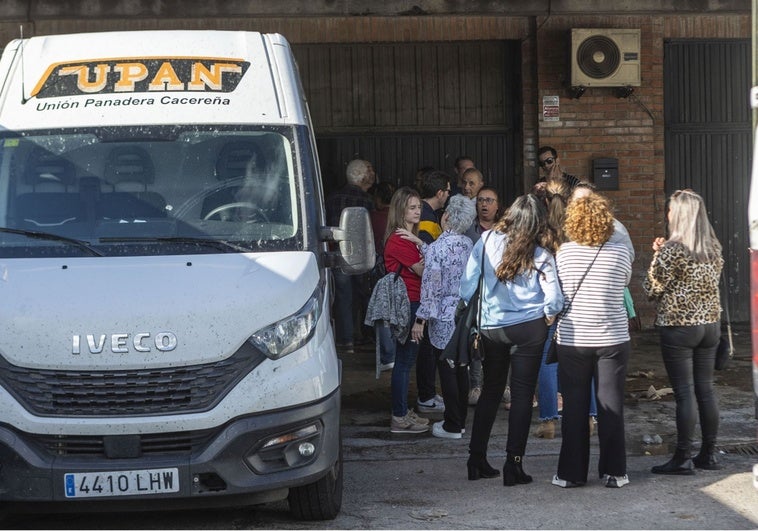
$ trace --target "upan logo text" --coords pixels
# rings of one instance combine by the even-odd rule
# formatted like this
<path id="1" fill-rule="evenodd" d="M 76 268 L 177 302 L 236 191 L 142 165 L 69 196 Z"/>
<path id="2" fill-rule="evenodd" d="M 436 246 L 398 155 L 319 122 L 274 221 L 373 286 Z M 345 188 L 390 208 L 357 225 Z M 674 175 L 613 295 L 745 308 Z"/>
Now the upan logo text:
<path id="1" fill-rule="evenodd" d="M 232 92 L 237 86 L 251 63 L 239 59 L 225 58 L 123 58 L 119 59 L 90 60 L 75 62 L 54 64 L 49 67 L 33 90 L 32 97 L 43 98 L 90 94 L 167 92 Z"/>
<path id="2" fill-rule="evenodd" d="M 102 354 L 107 347 L 112 353 L 119 354 L 130 353 L 130 347 L 137 352 L 148 353 L 154 349 L 161 352 L 168 352 L 177 348 L 177 336 L 171 332 L 159 332 L 153 336 L 149 333 L 139 333 L 132 335 L 125 333 L 112 334 L 108 337 L 105 333 L 100 335 L 88 334 L 84 336 L 74 335 L 72 339 L 72 354 L 77 355 L 81 354 L 83 345 L 92 354 Z"/>

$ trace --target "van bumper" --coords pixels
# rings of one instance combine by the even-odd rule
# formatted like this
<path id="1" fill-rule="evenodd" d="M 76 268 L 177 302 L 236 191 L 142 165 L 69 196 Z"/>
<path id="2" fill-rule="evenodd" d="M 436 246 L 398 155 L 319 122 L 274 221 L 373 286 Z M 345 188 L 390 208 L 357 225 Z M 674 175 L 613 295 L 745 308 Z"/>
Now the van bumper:
<path id="1" fill-rule="evenodd" d="M 39 510 L 41 504 L 52 504 L 51 510 L 64 512 L 69 510 L 160 509 L 245 505 L 270 502 L 286 498 L 289 489 L 318 481 L 332 469 L 340 457 L 340 393 L 338 389 L 322 401 L 304 406 L 238 418 L 215 430 L 200 447 L 184 453 L 143 455 L 132 457 L 96 455 L 76 455 L 67 449 L 63 455 L 56 455 L 48 437 L 41 438 L 31 434 L 17 432 L 7 425 L 0 425 L 0 503 L 14 511 Z M 179 488 L 174 487 L 175 492 L 90 497 L 66 494 L 66 475 L 150 470 L 175 469 Z M 110 453 L 134 452 L 134 436 L 116 436 L 103 445 L 111 448 Z"/>

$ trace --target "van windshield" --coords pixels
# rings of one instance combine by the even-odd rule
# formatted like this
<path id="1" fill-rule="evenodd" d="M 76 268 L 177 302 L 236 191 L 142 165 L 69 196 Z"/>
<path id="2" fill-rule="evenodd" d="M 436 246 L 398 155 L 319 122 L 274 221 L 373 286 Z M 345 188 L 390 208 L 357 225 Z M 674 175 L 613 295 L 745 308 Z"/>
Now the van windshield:
<path id="1" fill-rule="evenodd" d="M 132 126 L 0 133 L 0 257 L 148 255 L 297 250 L 303 249 L 302 215 L 298 201 L 300 185 L 296 133 L 293 127 L 151 126 Z"/>

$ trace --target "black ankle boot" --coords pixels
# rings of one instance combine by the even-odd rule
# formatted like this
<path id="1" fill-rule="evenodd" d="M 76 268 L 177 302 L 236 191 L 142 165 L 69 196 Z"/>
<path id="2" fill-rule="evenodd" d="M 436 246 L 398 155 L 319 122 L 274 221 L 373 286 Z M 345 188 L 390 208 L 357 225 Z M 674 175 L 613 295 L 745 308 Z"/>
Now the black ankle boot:
<path id="1" fill-rule="evenodd" d="M 697 456 L 692 458 L 692 462 L 696 468 L 708 470 L 719 470 L 723 468 L 718 459 L 714 444 L 703 444 Z"/>
<path id="2" fill-rule="evenodd" d="M 678 475 L 694 475 L 693 462 L 689 455 L 689 452 L 677 449 L 671 459 L 662 465 L 652 467 L 651 472 L 655 474 Z"/>
<path id="3" fill-rule="evenodd" d="M 507 454 L 507 458 L 503 470 L 503 482 L 504 486 L 513 486 L 517 484 L 527 484 L 532 482 L 532 477 L 523 471 L 522 462 L 522 456 L 514 456 L 510 454 Z"/>
<path id="4" fill-rule="evenodd" d="M 495 469 L 487 462 L 486 457 L 478 457 L 470 456 L 467 463 L 468 476 L 468 480 L 473 481 L 473 480 L 486 479 L 497 477 L 500 475 L 499 470 Z"/>

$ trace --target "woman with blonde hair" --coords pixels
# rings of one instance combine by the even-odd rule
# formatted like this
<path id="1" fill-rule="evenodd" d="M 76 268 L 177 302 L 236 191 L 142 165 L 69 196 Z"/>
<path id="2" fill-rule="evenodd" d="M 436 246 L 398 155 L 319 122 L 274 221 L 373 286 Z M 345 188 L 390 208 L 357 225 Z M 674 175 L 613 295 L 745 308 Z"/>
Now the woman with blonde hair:
<path id="1" fill-rule="evenodd" d="M 539 438 L 554 439 L 557 419 L 560 419 L 558 397 L 558 369 L 556 364 L 547 364 L 547 354 L 557 323 L 553 323 L 548 330 L 547 340 L 543 349 L 542 360 L 539 371 L 537 391 L 538 395 L 538 411 L 540 423 L 535 431 L 535 435 Z M 547 208 L 547 219 L 548 229 L 542 244 L 555 255 L 562 243 L 567 240 L 563 227 L 568 197 L 571 191 L 567 183 L 563 180 L 549 179 L 545 182 L 539 183 L 535 187 L 542 196 Z"/>
<path id="2" fill-rule="evenodd" d="M 668 219 L 669 239 L 656 238 L 653 243 L 654 256 L 643 284 L 646 295 L 657 302 L 657 314 L 655 324 L 659 327 L 662 356 L 674 393 L 676 404 L 677 443 L 674 454 L 668 462 L 653 467 L 651 471 L 656 474 L 689 475 L 694 473 L 693 467 L 712 470 L 722 468 L 717 460 L 715 447 L 719 423 L 719 410 L 713 387 L 713 376 L 715 357 L 720 335 L 720 317 L 719 280 L 723 264 L 722 247 L 708 218 L 706 207 L 701 196 L 690 190 L 679 190 L 672 195 L 669 202 Z M 698 416 L 701 428 L 701 446 L 697 457 L 690 458 Z"/>
<path id="3" fill-rule="evenodd" d="M 407 326 L 410 331 L 415 318 L 420 302 L 420 293 L 424 262 L 422 251 L 427 245 L 417 236 L 422 206 L 419 192 L 409 187 L 401 187 L 394 193 L 390 202 L 384 248 L 385 269 L 389 273 L 397 271 L 405 284 L 410 302 L 410 321 Z M 423 433 L 429 429 L 428 420 L 418 417 L 415 412 L 408 408 L 408 392 L 411 370 L 416 361 L 421 335 L 411 331 L 408 338 L 396 342 L 395 360 L 391 378 L 392 411 L 391 424 L 391 433 Z"/>
<path id="4" fill-rule="evenodd" d="M 555 261 L 550 251 L 539 245 L 546 229 L 546 208 L 536 196 L 529 194 L 517 198 L 493 229 L 484 233 L 474 247 L 462 278 L 460 292 L 462 298 L 470 303 L 482 274 L 480 327 L 483 353 L 483 385 L 474 415 L 467 467 L 469 480 L 497 477 L 500 472 L 490 466 L 486 458 L 489 439 L 510 371 L 511 375 L 511 408 L 508 421 L 507 457 L 503 469 L 503 484 L 507 486 L 530 483 L 533 479 L 523 471 L 523 460 L 532 416 L 532 401 L 548 326 L 563 306 L 563 299 L 556 275 Z"/>
<path id="5" fill-rule="evenodd" d="M 567 306 L 558 318 L 557 337 L 558 378 L 563 396 L 562 441 L 557 473 L 551 483 L 564 488 L 584 485 L 587 481 L 590 452 L 590 427 L 587 421 L 590 410 L 591 388 L 594 374 L 598 407 L 598 430 L 600 451 L 598 472 L 606 487 L 621 487 L 627 484 L 624 415 L 624 386 L 628 361 L 631 350 L 627 316 L 624 304 L 624 290 L 631 277 L 632 257 L 626 246 L 609 240 L 614 230 L 613 216 L 607 199 L 597 194 L 571 200 L 567 207 L 564 228 L 568 241 L 561 245 L 556 256 L 558 274 Z"/>

